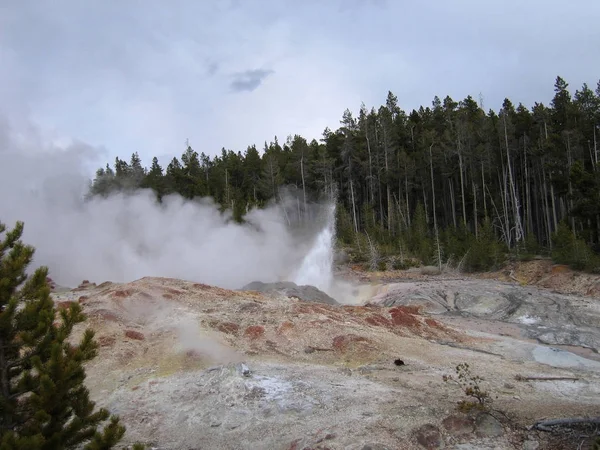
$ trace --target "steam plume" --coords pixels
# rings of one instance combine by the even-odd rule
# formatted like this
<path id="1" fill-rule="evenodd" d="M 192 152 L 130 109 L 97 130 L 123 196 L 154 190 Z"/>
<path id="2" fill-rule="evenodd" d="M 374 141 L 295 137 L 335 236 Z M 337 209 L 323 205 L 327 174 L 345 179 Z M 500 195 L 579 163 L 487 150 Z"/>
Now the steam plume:
<path id="1" fill-rule="evenodd" d="M 133 196 L 119 195 L 83 202 L 83 196 L 90 180 L 85 171 L 99 151 L 79 141 L 62 146 L 50 145 L 34 127 L 16 131 L 5 121 L 0 121 L 0 220 L 10 227 L 19 219 L 25 222 L 24 241 L 36 247 L 36 266 L 47 265 L 56 283 L 71 286 L 78 284 L 81 280 L 126 282 L 146 276 L 173 277 L 203 282 L 229 288 L 238 288 L 251 281 L 258 280 L 269 282 L 290 278 L 307 250 L 307 246 L 299 245 L 299 238 L 305 243 L 314 240 L 315 230 L 298 234 L 290 232 L 289 215 L 282 214 L 280 206 L 251 211 L 246 219 L 251 223 L 243 226 L 231 222 L 210 200 L 184 201 L 179 195 L 166 198 L 161 206 L 156 203 L 151 191 L 142 191 Z M 103 165 L 97 159 L 96 166 Z"/>

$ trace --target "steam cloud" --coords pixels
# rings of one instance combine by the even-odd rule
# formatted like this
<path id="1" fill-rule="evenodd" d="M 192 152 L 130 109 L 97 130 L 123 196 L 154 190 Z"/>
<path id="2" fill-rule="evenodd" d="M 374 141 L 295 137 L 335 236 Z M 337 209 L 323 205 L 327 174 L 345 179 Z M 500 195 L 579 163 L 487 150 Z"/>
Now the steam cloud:
<path id="1" fill-rule="evenodd" d="M 210 200 L 186 201 L 177 196 L 166 198 L 162 206 L 155 202 L 152 192 L 143 191 L 133 196 L 115 195 L 106 199 L 96 198 L 88 202 L 82 201 L 89 182 L 85 167 L 104 165 L 97 159 L 99 150 L 80 142 L 59 146 L 49 143 L 35 127 L 29 127 L 18 132 L 0 117 L 0 220 L 11 228 L 18 219 L 25 222 L 23 241 L 36 247 L 35 266 L 46 265 L 50 268 L 50 275 L 59 285 L 74 286 L 82 280 L 126 282 L 146 276 L 176 277 L 231 288 L 238 288 L 254 279 L 268 282 L 289 279 L 314 239 L 315 229 L 303 234 L 292 233 L 289 227 L 289 215 L 283 215 L 280 206 L 251 211 L 246 219 L 251 223 L 243 226 L 230 222 Z"/>

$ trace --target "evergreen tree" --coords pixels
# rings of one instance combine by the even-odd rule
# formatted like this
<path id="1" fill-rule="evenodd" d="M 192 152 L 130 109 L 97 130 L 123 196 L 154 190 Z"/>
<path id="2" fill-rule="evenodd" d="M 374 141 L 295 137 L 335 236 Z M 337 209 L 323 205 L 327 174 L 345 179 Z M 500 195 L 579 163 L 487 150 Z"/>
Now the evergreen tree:
<path id="1" fill-rule="evenodd" d="M 578 243 L 593 252 L 600 252 L 600 82 L 595 92 L 585 84 L 571 96 L 567 81 L 557 76 L 550 106 L 536 102 L 531 109 L 505 98 L 497 113 L 492 109 L 484 112 L 482 99 L 478 103 L 470 95 L 458 102 L 449 97 L 435 96 L 430 106 L 414 109 L 408 114 L 402 110 L 395 95 L 389 91 L 383 105 L 378 108 L 361 105 L 356 119 L 350 109 L 344 110 L 338 130 L 325 129 L 321 139 L 308 142 L 300 135 L 290 135 L 282 148 L 277 139 L 265 143 L 262 153 L 253 144 L 243 153 L 222 149 L 218 156 L 197 155 L 189 146 L 179 162 L 175 157 L 163 176 L 153 162 L 152 177 L 143 180 L 160 198 L 166 193 L 178 193 L 187 198 L 210 196 L 224 209 L 230 209 L 238 222 L 252 207 L 263 207 L 273 201 L 280 202 L 282 189 L 290 186 L 301 192 L 298 210 L 301 215 L 303 205 L 313 200 L 335 197 L 349 223 L 340 221 L 338 227 L 348 245 L 363 247 L 362 241 L 368 237 L 386 255 L 396 254 L 431 262 L 430 249 L 439 230 L 437 243 L 444 248 L 446 257 L 457 263 L 476 242 L 481 248 L 480 234 L 491 232 L 498 243 L 520 257 L 532 251 L 552 252 L 553 236 L 562 221 L 566 221 Z M 117 157 L 114 171 L 108 168 L 99 170 L 90 190 L 91 195 L 107 195 L 129 186 L 126 182 L 140 166 L 133 156 L 129 165 Z M 414 219 L 418 222 L 418 244 L 409 238 L 415 233 Z M 573 254 L 592 261 L 587 253 L 579 251 Z M 481 270 L 490 264 L 471 265 Z"/>
<path id="2" fill-rule="evenodd" d="M 14 229 L 5 233 L 0 245 L 0 448 L 4 450 L 17 449 L 35 449 L 54 450 L 80 448 L 91 450 L 109 449 L 119 442 L 125 431 L 117 416 L 110 417 L 107 409 L 96 409 L 84 384 L 85 374 L 83 364 L 96 356 L 97 347 L 92 330 L 87 329 L 79 345 L 69 344 L 68 339 L 74 326 L 86 319 L 78 303 L 73 303 L 57 315 L 46 279 L 48 272 L 47 267 L 40 267 L 30 276 L 26 275 L 26 271 L 33 258 L 34 249 L 20 241 L 24 225 L 18 221 Z M 109 418 L 109 422 L 101 431 L 98 427 Z M 7 228 L 0 223 L 0 236 Z"/>

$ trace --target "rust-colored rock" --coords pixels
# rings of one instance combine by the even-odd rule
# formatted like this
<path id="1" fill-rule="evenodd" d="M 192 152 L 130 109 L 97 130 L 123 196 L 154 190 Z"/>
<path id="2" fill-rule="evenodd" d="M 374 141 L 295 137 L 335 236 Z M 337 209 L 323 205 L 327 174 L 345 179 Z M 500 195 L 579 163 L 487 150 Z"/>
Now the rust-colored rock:
<path id="1" fill-rule="evenodd" d="M 143 340 L 145 339 L 145 335 L 144 337 L 143 333 L 133 330 L 126 330 L 125 332 L 125 336 L 128 338 L 136 340 Z"/>
<path id="2" fill-rule="evenodd" d="M 133 293 L 129 290 L 116 290 L 118 291 L 114 291 L 112 295 L 115 298 L 124 298 L 128 297 Z"/>
<path id="3" fill-rule="evenodd" d="M 239 331 L 240 328 L 238 324 L 231 322 L 220 322 L 216 327 L 218 330 L 224 333 L 234 335 L 238 335 Z"/>
<path id="4" fill-rule="evenodd" d="M 364 337 L 352 334 L 348 334 L 346 335 L 341 335 L 334 338 L 332 342 L 332 347 L 336 350 L 342 353 L 348 351 L 349 347 L 356 343 L 363 342 L 367 343 L 370 340 Z"/>
<path id="5" fill-rule="evenodd" d="M 552 266 L 551 272 L 553 275 L 556 274 L 565 273 L 570 271 L 570 269 L 568 265 L 557 264 L 557 265 Z"/>
<path id="6" fill-rule="evenodd" d="M 430 327 L 435 329 L 444 330 L 446 329 L 446 327 L 436 320 L 431 318 L 425 318 L 425 323 Z"/>
<path id="7" fill-rule="evenodd" d="M 84 280 L 79 284 L 78 289 L 83 289 L 93 287 L 97 286 L 96 285 L 96 283 L 92 283 L 88 280 Z"/>
<path id="8" fill-rule="evenodd" d="M 56 307 L 58 310 L 69 309 L 70 305 L 76 303 L 72 301 L 63 301 L 61 302 L 57 302 L 55 303 Z"/>
<path id="9" fill-rule="evenodd" d="M 389 309 L 389 311 L 392 317 L 393 324 L 397 326 L 401 326 L 411 328 L 417 328 L 421 327 L 421 322 L 416 316 L 419 312 L 419 308 L 415 306 L 400 306 Z"/>
<path id="10" fill-rule="evenodd" d="M 244 335 L 250 339 L 253 340 L 257 339 L 263 336 L 265 332 L 265 331 L 264 327 L 260 326 L 256 325 L 258 326 L 250 326 L 245 330 Z"/>
<path id="11" fill-rule="evenodd" d="M 111 336 L 101 336 L 97 338 L 97 341 L 100 347 L 109 347 L 113 346 L 116 342 L 116 341 L 115 337 Z"/>
<path id="12" fill-rule="evenodd" d="M 168 294 L 177 295 L 181 295 L 185 293 L 186 292 L 177 289 L 171 288 L 165 288 L 165 290 Z M 163 295 L 164 297 L 164 294 Z"/>
<path id="13" fill-rule="evenodd" d="M 292 322 L 288 321 L 286 321 L 281 323 L 277 330 L 277 334 L 284 334 L 293 329 L 295 326 Z"/>
<path id="14" fill-rule="evenodd" d="M 387 318 L 379 314 L 373 314 L 368 317 L 365 320 L 368 324 L 376 326 L 388 327 L 392 327 L 392 322 Z"/>
<path id="15" fill-rule="evenodd" d="M 82 304 L 88 301 L 86 300 L 89 300 L 89 297 L 87 296 L 80 296 L 78 300 L 79 303 Z"/>
<path id="16" fill-rule="evenodd" d="M 107 321 L 116 322 L 120 320 L 119 316 L 114 312 L 107 309 L 99 309 L 93 313 L 93 316 Z"/>

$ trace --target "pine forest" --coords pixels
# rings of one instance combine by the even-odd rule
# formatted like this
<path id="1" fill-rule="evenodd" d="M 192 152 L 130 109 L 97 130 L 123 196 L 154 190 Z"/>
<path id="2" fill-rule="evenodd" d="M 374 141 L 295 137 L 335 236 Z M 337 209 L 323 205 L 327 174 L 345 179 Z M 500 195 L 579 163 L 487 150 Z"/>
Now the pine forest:
<path id="1" fill-rule="evenodd" d="M 243 152 L 222 149 L 220 155 L 211 157 L 188 146 L 184 153 L 162 168 L 156 157 L 149 168 L 144 168 L 136 151 L 128 161 L 116 157 L 114 164 L 98 170 L 90 188 L 90 196 L 109 196 L 112 192 L 151 188 L 159 201 L 173 192 L 186 198 L 211 197 L 225 210 L 231 210 L 234 220 L 243 221 L 246 211 L 280 200 L 284 188 L 296 192 L 300 211 L 306 211 L 306 204 L 334 194 L 337 202 L 337 244 L 347 249 L 351 261 L 367 264 L 371 269 L 402 268 L 420 264 L 462 268 L 467 271 L 488 270 L 510 259 L 546 257 L 585 271 L 600 271 L 600 175 L 598 161 L 600 130 L 600 81 L 594 91 L 585 84 L 572 94 L 566 81 L 557 76 L 554 87 L 554 95 L 548 106 L 538 102 L 530 107 L 505 99 L 498 111 L 483 109 L 483 104 L 469 96 L 462 100 L 435 97 L 430 105 L 408 112 L 401 109 L 397 97 L 390 91 L 383 106 L 369 109 L 363 104 L 357 114 L 344 110 L 338 129 L 325 129 L 320 140 L 309 141 L 297 134 L 280 143 L 276 137 L 260 150 L 252 144 Z"/>

